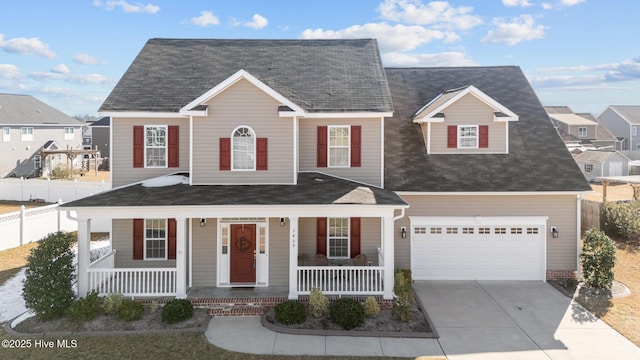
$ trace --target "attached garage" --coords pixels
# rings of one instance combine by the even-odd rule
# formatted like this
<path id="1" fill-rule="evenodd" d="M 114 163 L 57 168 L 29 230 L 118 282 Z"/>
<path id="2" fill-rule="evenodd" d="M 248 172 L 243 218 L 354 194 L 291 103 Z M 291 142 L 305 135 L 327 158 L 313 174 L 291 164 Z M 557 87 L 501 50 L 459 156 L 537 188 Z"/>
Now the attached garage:
<path id="1" fill-rule="evenodd" d="M 413 280 L 546 280 L 546 225 L 548 216 L 508 217 L 410 217 L 411 257 L 411 267 Z"/>

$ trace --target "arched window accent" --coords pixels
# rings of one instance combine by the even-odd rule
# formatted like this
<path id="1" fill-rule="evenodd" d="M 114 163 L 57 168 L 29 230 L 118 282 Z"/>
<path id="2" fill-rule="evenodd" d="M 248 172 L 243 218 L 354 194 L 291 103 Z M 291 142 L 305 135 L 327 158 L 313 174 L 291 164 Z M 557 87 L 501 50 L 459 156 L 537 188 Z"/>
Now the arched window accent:
<path id="1" fill-rule="evenodd" d="M 235 129 L 232 134 L 232 170 L 256 170 L 256 139 L 254 131 L 250 127 L 242 126 Z"/>

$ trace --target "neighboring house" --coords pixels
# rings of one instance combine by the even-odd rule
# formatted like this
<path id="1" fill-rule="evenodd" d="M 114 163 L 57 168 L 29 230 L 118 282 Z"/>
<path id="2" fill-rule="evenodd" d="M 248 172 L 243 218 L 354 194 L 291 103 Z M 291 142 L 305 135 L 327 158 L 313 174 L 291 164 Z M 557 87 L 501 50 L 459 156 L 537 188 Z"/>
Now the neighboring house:
<path id="1" fill-rule="evenodd" d="M 598 122 L 605 126 L 609 131 L 622 141 L 622 150 L 627 150 L 640 151 L 640 106 L 630 106 L 610 105 L 601 113 L 597 117 Z"/>
<path id="2" fill-rule="evenodd" d="M 0 177 L 29 177 L 40 176 L 43 163 L 39 152 L 45 144 L 55 142 L 61 149 L 82 149 L 82 122 L 72 118 L 31 96 L 11 94 L 0 94 L 0 127 L 2 127 L 2 138 L 0 144 Z M 63 162 L 66 164 L 66 157 Z"/>
<path id="3" fill-rule="evenodd" d="M 318 286 L 325 294 L 393 296 L 393 271 L 398 268 L 412 269 L 413 279 L 448 280 L 539 280 L 577 276 L 580 196 L 591 189 L 549 121 L 548 116 L 519 67 L 382 68 L 376 40 L 206 40 L 150 39 L 99 110 L 111 118 L 113 190 L 61 205 L 77 212 L 79 224 L 79 293 L 119 291 L 137 296 L 185 296 L 191 287 L 285 287 L 292 299 Z M 114 269 L 89 268 L 88 248 L 91 219 L 113 218 Z"/>
<path id="4" fill-rule="evenodd" d="M 598 177 L 629 176 L 629 158 L 618 151 L 585 151 L 575 156 L 575 160 L 581 169 L 587 180 L 592 181 L 597 180 Z"/>
<path id="5" fill-rule="evenodd" d="M 565 144 L 576 146 L 587 146 L 591 145 L 596 148 L 605 147 L 609 147 L 613 150 L 621 150 L 621 142 L 603 126 L 599 124 L 596 118 L 592 115 L 588 113 L 575 113 L 567 106 L 546 106 L 545 109 L 551 120 Z"/>
<path id="6" fill-rule="evenodd" d="M 94 150 L 97 146 L 100 155 L 99 158 L 104 159 L 110 157 L 110 146 L 111 142 L 110 137 L 110 117 L 106 116 L 96 121 L 90 125 L 92 136 L 92 144 Z M 103 165 L 109 162 L 103 163 Z"/>

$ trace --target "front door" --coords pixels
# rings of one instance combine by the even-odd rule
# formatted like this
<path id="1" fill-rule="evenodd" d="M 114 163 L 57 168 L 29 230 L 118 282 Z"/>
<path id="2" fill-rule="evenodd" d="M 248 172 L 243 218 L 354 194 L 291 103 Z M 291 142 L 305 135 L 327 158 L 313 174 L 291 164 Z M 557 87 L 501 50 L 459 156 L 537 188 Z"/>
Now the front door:
<path id="1" fill-rule="evenodd" d="M 256 283 L 256 278 L 255 254 L 256 246 L 256 224 L 231 224 L 230 228 L 231 232 L 230 261 L 230 283 Z"/>

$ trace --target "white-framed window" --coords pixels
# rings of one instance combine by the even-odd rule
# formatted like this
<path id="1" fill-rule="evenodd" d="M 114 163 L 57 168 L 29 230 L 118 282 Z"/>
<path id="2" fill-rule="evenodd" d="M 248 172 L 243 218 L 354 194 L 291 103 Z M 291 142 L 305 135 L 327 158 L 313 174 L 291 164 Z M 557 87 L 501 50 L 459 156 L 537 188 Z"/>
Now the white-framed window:
<path id="1" fill-rule="evenodd" d="M 74 140 L 75 130 L 73 127 L 65 127 L 64 130 L 64 140 Z"/>
<path id="2" fill-rule="evenodd" d="M 145 167 L 150 168 L 162 168 L 167 167 L 167 138 L 168 134 L 166 125 L 152 125 L 150 126 L 145 126 Z"/>
<path id="3" fill-rule="evenodd" d="M 41 155 L 35 155 L 34 158 L 34 169 L 41 169 L 42 166 L 41 161 Z"/>
<path id="4" fill-rule="evenodd" d="M 144 260 L 167 260 L 167 219 L 145 219 L 144 240 Z"/>
<path id="5" fill-rule="evenodd" d="M 636 144 L 636 151 L 640 151 L 640 143 L 638 144 Z"/>
<path id="6" fill-rule="evenodd" d="M 633 136 L 637 136 L 637 128 L 636 126 L 632 126 L 632 134 Z"/>
<path id="7" fill-rule="evenodd" d="M 593 164 L 585 164 L 584 166 L 585 172 L 592 172 L 593 170 Z"/>
<path id="8" fill-rule="evenodd" d="M 578 130 L 578 137 L 585 138 L 583 137 L 587 137 L 587 128 L 585 127 L 579 127 Z"/>
<path id="9" fill-rule="evenodd" d="M 328 126 L 328 167 L 350 167 L 350 126 Z"/>
<path id="10" fill-rule="evenodd" d="M 328 221 L 327 253 L 329 258 L 335 258 L 348 259 L 350 256 L 350 231 L 349 218 L 329 218 Z"/>
<path id="11" fill-rule="evenodd" d="M 5 142 L 10 142 L 11 140 L 10 132 L 10 128 L 8 127 L 3 127 L 2 137 L 2 141 Z"/>
<path id="12" fill-rule="evenodd" d="M 478 125 L 458 125 L 458 148 L 478 148 L 479 136 L 478 129 Z"/>
<path id="13" fill-rule="evenodd" d="M 249 127 L 245 126 L 241 126 L 233 130 L 232 139 L 232 170 L 239 170 L 244 171 L 251 170 L 255 170 L 256 166 L 256 137 L 254 131 Z"/>
<path id="14" fill-rule="evenodd" d="M 34 139 L 34 128 L 32 127 L 22 127 L 21 130 L 21 141 L 33 141 Z"/>

